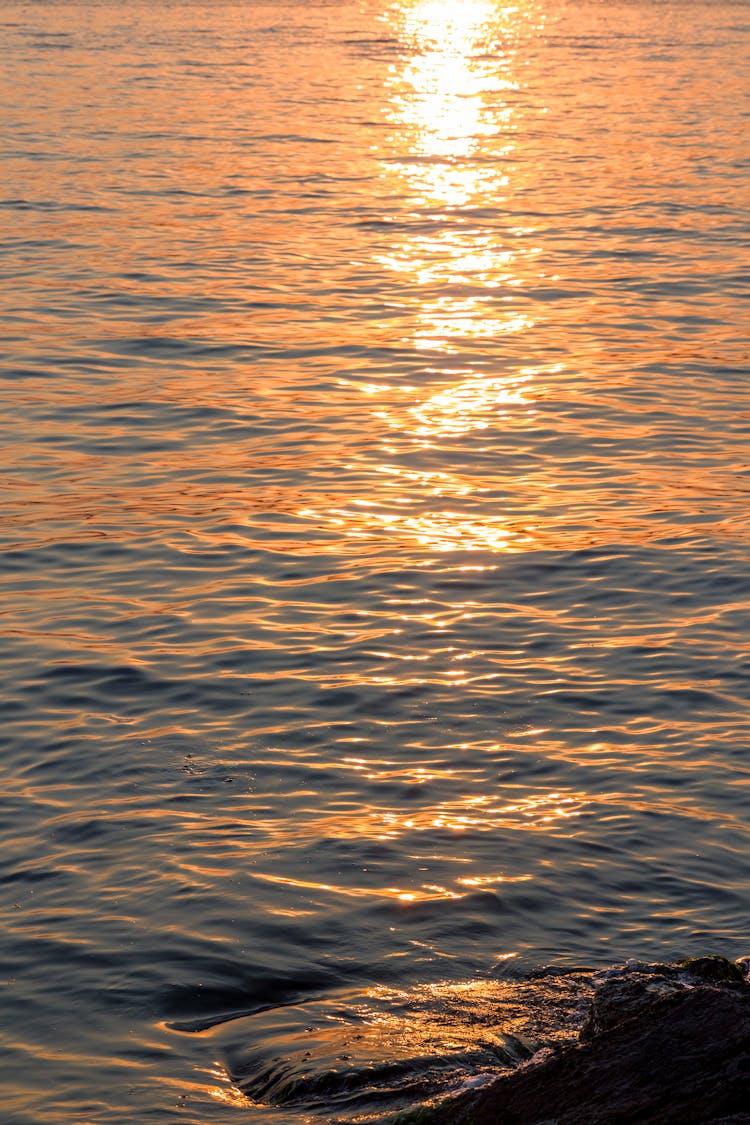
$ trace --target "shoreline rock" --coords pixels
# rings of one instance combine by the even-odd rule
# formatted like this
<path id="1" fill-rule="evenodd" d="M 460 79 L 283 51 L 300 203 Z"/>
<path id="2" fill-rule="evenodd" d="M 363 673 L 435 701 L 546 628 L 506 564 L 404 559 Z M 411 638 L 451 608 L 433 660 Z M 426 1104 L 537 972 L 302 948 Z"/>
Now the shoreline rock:
<path id="1" fill-rule="evenodd" d="M 675 1125 L 750 1125 L 750 984 L 747 980 L 747 963 L 733 963 L 721 957 L 703 957 L 672 965 L 630 963 L 624 968 L 599 974 L 589 1013 L 576 1042 L 541 1051 L 515 1071 L 435 1105 L 398 1115 L 392 1120 L 399 1125 Z"/>

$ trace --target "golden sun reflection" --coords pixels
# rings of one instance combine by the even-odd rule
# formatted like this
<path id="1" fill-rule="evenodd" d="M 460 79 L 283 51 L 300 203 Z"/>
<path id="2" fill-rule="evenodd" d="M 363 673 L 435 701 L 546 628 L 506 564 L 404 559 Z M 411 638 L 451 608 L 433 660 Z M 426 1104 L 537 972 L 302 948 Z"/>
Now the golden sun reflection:
<path id="1" fill-rule="evenodd" d="M 319 894 L 345 899 L 382 900 L 407 904 L 444 899 L 457 900 L 473 894 L 533 880 L 532 873 L 499 870 L 467 872 L 444 883 L 427 881 L 418 872 L 428 870 L 418 865 L 426 858 L 420 849 L 426 839 L 432 858 L 440 859 L 439 851 L 448 849 L 453 863 L 471 863 L 456 856 L 456 841 L 465 836 L 512 831 L 569 834 L 589 802 L 584 793 L 573 791 L 527 792 L 510 787 L 486 794 L 466 795 L 402 809 L 373 804 L 321 816 L 316 821 L 316 833 L 326 838 L 346 840 L 407 841 L 414 867 L 403 875 L 404 886 L 378 885 L 374 870 L 360 879 L 355 875 L 352 881 L 328 882 L 254 870 L 253 878 L 300 891 L 314 899 Z M 395 780 L 420 786 L 441 775 L 426 767 L 404 767 L 394 763 L 371 764 L 360 758 L 345 758 L 341 764 L 355 772 L 362 771 L 370 782 L 388 784 Z M 461 783 L 460 770 L 445 770 L 458 787 Z M 304 915 L 304 907 L 293 912 Z"/>
<path id="2" fill-rule="evenodd" d="M 418 887 L 408 889 L 397 887 L 356 887 L 302 880 L 266 874 L 256 873 L 254 877 L 262 881 L 296 889 L 315 892 L 324 892 L 345 898 L 360 898 L 370 901 L 374 899 L 387 900 L 404 903 L 416 903 L 434 901 L 442 899 L 458 900 L 477 890 L 501 883 L 516 883 L 527 882 L 532 879 L 532 875 L 526 874 L 515 876 L 497 875 L 456 880 L 458 889 L 440 884 L 425 883 Z"/>
<path id="3" fill-rule="evenodd" d="M 515 375 L 499 377 L 485 376 L 470 376 L 448 386 L 442 386 L 433 394 L 422 401 L 410 411 L 417 423 L 413 431 L 416 436 L 432 439 L 442 436 L 459 436 L 474 430 L 485 429 L 521 406 L 530 406 L 531 400 L 524 392 L 532 382 L 535 371 L 524 369 Z"/>
<path id="4" fill-rule="evenodd" d="M 514 82 L 502 75 L 494 76 L 491 81 L 483 70 L 472 65 L 481 45 L 488 36 L 498 9 L 493 0 L 468 0 L 452 3 L 447 0 L 419 0 L 402 11 L 403 36 L 413 45 L 413 55 L 403 71 L 393 96 L 395 120 L 410 124 L 414 132 L 414 156 L 454 158 L 469 155 L 478 136 L 494 134 L 497 130 L 498 113 L 489 114 L 485 109 L 483 95 L 514 87 Z M 472 185 L 472 178 L 458 177 L 455 194 L 444 194 L 452 181 L 438 176 L 433 182 L 436 191 L 430 198 L 442 195 L 445 202 L 459 204 L 467 200 L 466 189 Z M 500 114 L 506 121 L 510 114 L 505 108 Z"/>
<path id="5" fill-rule="evenodd" d="M 388 203 L 368 252 L 386 278 L 385 310 L 378 326 L 421 362 L 416 379 L 397 368 L 384 380 L 337 379 L 345 394 L 364 394 L 372 405 L 368 418 L 382 437 L 377 452 L 354 453 L 343 467 L 357 485 L 322 510 L 312 504 L 298 512 L 301 517 L 332 529 L 355 549 L 374 543 L 416 549 L 430 562 L 430 556 L 465 551 L 497 554 L 527 550 L 537 542 L 536 493 L 546 500 L 546 482 L 519 476 L 517 468 L 504 472 L 495 452 L 509 429 L 529 428 L 555 365 L 527 366 L 524 336 L 535 327 L 539 301 L 532 298 L 543 248 L 534 244 L 532 227 L 519 226 L 512 199 L 526 190 L 534 169 L 524 157 L 522 76 L 530 48 L 521 46 L 538 33 L 537 14 L 493 0 L 395 0 L 383 18 L 400 50 L 385 79 L 380 114 L 387 127 L 370 150 L 380 182 L 377 196 Z M 488 451 L 499 470 L 482 475 L 473 458 Z"/>
<path id="6" fill-rule="evenodd" d="M 514 291 L 521 283 L 517 248 L 510 249 L 494 226 L 476 220 L 476 209 L 489 209 L 496 214 L 512 184 L 515 122 L 508 94 L 518 90 L 514 54 L 498 45 L 498 36 L 511 27 L 516 9 L 503 9 L 491 0 L 452 3 L 447 0 L 420 0 L 395 9 L 391 17 L 409 53 L 400 67 L 394 67 L 388 80 L 386 116 L 392 130 L 382 162 L 382 178 L 411 208 L 411 223 L 376 260 L 420 288 L 412 339 L 417 348 L 455 352 L 459 339 L 493 338 L 531 327 L 534 319 L 514 307 Z M 523 255 L 533 257 L 540 249 L 530 247 Z"/>
<path id="7" fill-rule="evenodd" d="M 459 511 L 448 508 L 425 513 L 411 514 L 376 507 L 374 503 L 355 501 L 351 507 L 332 511 L 346 527 L 346 536 L 355 539 L 368 539 L 379 532 L 401 539 L 406 538 L 414 545 L 434 553 L 486 550 L 504 552 L 531 542 L 530 538 L 521 532 L 507 528 L 500 520 L 490 521 L 483 517 L 474 518 Z"/>

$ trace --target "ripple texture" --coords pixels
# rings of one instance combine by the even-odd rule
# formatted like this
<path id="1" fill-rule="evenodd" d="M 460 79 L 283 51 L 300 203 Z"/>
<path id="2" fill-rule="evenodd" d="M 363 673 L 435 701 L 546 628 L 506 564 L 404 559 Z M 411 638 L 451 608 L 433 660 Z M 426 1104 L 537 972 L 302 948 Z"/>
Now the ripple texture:
<path id="1" fill-rule="evenodd" d="M 3 1054 L 13 1082 L 5 1104 L 12 1124 L 301 1121 L 276 1087 L 303 1066 L 306 1011 L 325 1029 L 380 989 L 366 1048 L 387 1087 L 415 1020 L 438 1026 L 444 991 L 537 968 L 747 951 L 750 697 L 750 419 L 746 304 L 749 232 L 744 104 L 750 37 L 745 3 L 566 3 L 423 0 L 214 4 L 3 3 L 2 292 L 0 595 L 2 923 Z M 511 1041 L 478 1044 L 460 1032 L 464 1073 L 489 1052 L 517 1062 Z M 445 1056 L 437 1031 L 415 1099 L 426 1097 Z M 420 1001 L 404 1016 L 401 992 Z"/>

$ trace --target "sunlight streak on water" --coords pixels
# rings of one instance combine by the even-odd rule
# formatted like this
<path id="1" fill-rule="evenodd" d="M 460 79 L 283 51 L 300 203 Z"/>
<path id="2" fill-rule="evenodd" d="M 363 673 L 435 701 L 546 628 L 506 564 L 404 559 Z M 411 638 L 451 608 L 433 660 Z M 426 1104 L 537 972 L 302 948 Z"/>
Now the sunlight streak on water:
<path id="1" fill-rule="evenodd" d="M 395 8 L 392 20 L 413 50 L 400 67 L 393 67 L 387 83 L 386 115 L 391 128 L 382 173 L 383 180 L 396 179 L 391 191 L 412 207 L 413 231 L 401 228 L 391 250 L 376 260 L 404 276 L 402 286 L 418 285 L 412 342 L 419 349 L 458 353 L 461 340 L 521 331 L 535 323 L 527 313 L 514 309 L 513 289 L 522 284 L 518 249 L 506 246 L 492 227 L 483 226 L 480 215 L 484 207 L 495 213 L 507 191 L 516 189 L 511 158 L 516 146 L 507 139 L 517 128 L 512 107 L 503 99 L 504 92 L 517 92 L 515 52 L 504 54 L 497 45 L 507 31 L 493 3 L 456 4 L 425 2 Z M 501 13 L 513 25 L 518 18 L 517 8 Z M 532 248 L 524 256 L 536 256 L 542 249 Z"/>

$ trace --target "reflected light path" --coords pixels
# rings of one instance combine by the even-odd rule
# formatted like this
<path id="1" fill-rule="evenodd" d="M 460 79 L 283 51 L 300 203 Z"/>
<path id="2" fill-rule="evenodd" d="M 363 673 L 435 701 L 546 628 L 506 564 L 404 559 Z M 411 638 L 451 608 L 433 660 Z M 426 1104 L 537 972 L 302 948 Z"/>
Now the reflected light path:
<path id="1" fill-rule="evenodd" d="M 392 130 L 381 176 L 387 181 L 395 179 L 394 193 L 410 202 L 413 230 L 408 226 L 378 260 L 382 266 L 399 274 L 402 285 L 420 287 L 413 341 L 416 348 L 455 352 L 466 338 L 495 338 L 533 325 L 529 316 L 514 309 L 513 290 L 522 284 L 517 260 L 519 252 L 504 245 L 498 232 L 482 224 L 482 209 L 501 206 L 505 192 L 512 189 L 512 157 L 515 147 L 513 113 L 503 95 L 518 88 L 513 57 L 498 46 L 498 5 L 477 0 L 466 4 L 427 2 L 396 9 L 393 18 L 412 53 L 390 77 L 386 115 Z M 516 9 L 507 9 L 507 17 L 512 19 Z"/>
<path id="2" fill-rule="evenodd" d="M 516 43 L 534 26 L 531 14 L 487 0 L 457 3 L 434 0 L 404 0 L 382 17 L 401 49 L 384 82 L 385 141 L 375 151 L 381 195 L 391 205 L 379 221 L 382 234 L 372 252 L 395 315 L 386 330 L 423 362 L 416 380 L 405 381 L 396 369 L 385 382 L 339 379 L 340 388 L 366 395 L 375 432 L 382 435 L 378 451 L 358 455 L 344 467 L 359 481 L 346 503 L 323 512 L 308 506 L 298 514 L 337 529 L 340 536 L 359 542 L 395 542 L 431 557 L 457 551 L 501 553 L 526 550 L 534 544 L 534 521 L 513 519 L 505 512 L 519 485 L 513 466 L 502 480 L 497 479 L 497 449 L 504 430 L 528 427 L 536 418 L 536 401 L 558 369 L 516 363 L 522 344 L 507 353 L 504 340 L 521 337 L 536 324 L 532 303 L 523 294 L 543 250 L 529 238 L 534 232 L 510 224 L 502 204 L 534 174 L 515 160 L 518 127 L 516 104 L 524 55 Z M 476 459 L 485 449 L 495 463 L 494 480 Z M 534 484 L 533 491 L 546 498 L 545 484 Z"/>
<path id="3" fill-rule="evenodd" d="M 335 814 L 315 816 L 316 833 L 328 840 L 350 841 L 356 838 L 385 843 L 399 841 L 407 847 L 412 863 L 404 868 L 403 877 L 408 886 L 380 885 L 376 863 L 360 884 L 324 882 L 296 875 L 254 872 L 254 879 L 311 893 L 313 899 L 382 899 L 410 903 L 443 899 L 457 900 L 477 892 L 530 881 L 535 877 L 527 872 L 496 871 L 464 872 L 448 883 L 438 883 L 420 878 L 421 864 L 447 847 L 455 863 L 470 865 L 471 859 L 456 852 L 460 838 L 466 834 L 522 832 L 570 834 L 577 820 L 586 813 L 589 802 L 584 793 L 567 791 L 529 792 L 512 786 L 488 793 L 473 792 L 451 799 L 414 805 L 407 810 L 387 807 L 373 802 L 368 808 L 345 809 Z M 423 767 L 404 768 L 396 763 L 379 763 L 377 767 L 363 758 L 344 758 L 342 766 L 376 785 L 395 781 L 428 788 L 431 781 L 443 782 L 454 773 L 456 785 L 466 785 L 458 770 L 445 769 L 436 774 Z M 273 834 L 273 824 L 268 824 L 269 834 Z M 288 914 L 286 905 L 278 913 Z"/>

